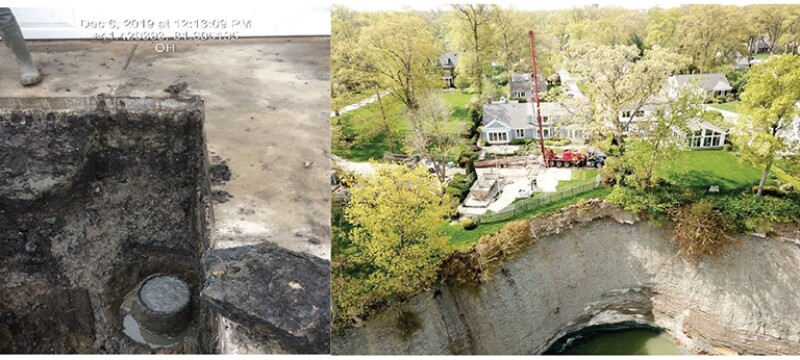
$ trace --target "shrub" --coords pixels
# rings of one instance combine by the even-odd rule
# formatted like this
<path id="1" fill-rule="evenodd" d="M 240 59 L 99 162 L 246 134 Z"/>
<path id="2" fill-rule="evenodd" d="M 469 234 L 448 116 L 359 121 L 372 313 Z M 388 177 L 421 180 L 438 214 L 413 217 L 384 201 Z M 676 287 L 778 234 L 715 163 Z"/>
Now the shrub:
<path id="1" fill-rule="evenodd" d="M 707 256 L 718 256 L 730 241 L 725 232 L 730 228 L 729 222 L 722 213 L 714 208 L 715 204 L 709 200 L 702 200 L 695 203 L 674 209 L 671 214 L 676 224 L 673 234 L 673 241 L 677 244 L 679 254 L 694 262 L 698 262 Z"/>
<path id="2" fill-rule="evenodd" d="M 480 256 L 479 261 L 483 278 L 486 279 L 491 276 L 493 270 L 504 262 L 516 256 L 528 248 L 532 241 L 528 220 L 520 220 L 510 222 L 505 225 L 496 233 L 482 236 L 479 240 L 478 244 L 476 248 Z"/>
<path id="3" fill-rule="evenodd" d="M 464 200 L 467 196 L 469 194 L 469 190 L 472 185 L 473 181 L 467 181 L 471 179 L 470 178 L 474 179 L 474 177 L 470 177 L 464 174 L 456 173 L 453 178 L 448 185 L 445 192 L 455 199 L 458 199 L 459 202 Z"/>
<path id="4" fill-rule="evenodd" d="M 528 144 L 532 142 L 532 139 L 524 138 L 515 138 L 509 143 L 512 145 L 523 145 Z"/>
<path id="5" fill-rule="evenodd" d="M 717 208 L 723 215 L 732 222 L 734 229 L 739 232 L 760 231 L 766 231 L 771 230 L 773 223 L 780 222 L 791 222 L 800 220 L 800 203 L 793 199 L 789 198 L 761 197 L 750 194 L 726 196 L 721 197 L 716 200 Z"/>
<path id="6" fill-rule="evenodd" d="M 680 204 L 682 200 L 680 196 L 665 190 L 658 190 L 654 189 L 650 191 L 644 192 L 634 189 L 620 186 L 616 186 L 606 199 L 611 203 L 621 205 L 627 210 L 636 213 L 647 213 L 654 218 L 660 218 L 667 215 L 670 209 Z"/>
<path id="7" fill-rule="evenodd" d="M 472 218 L 466 217 L 468 218 L 464 218 L 459 221 L 461 225 L 464 230 L 471 230 L 475 229 L 478 225 Z"/>
<path id="8" fill-rule="evenodd" d="M 460 90 L 466 93 L 467 88 L 469 88 L 471 84 L 469 80 L 466 76 L 457 76 L 454 85 Z"/>
<path id="9" fill-rule="evenodd" d="M 450 285 L 478 285 L 480 282 L 480 266 L 478 256 L 473 250 L 468 252 L 454 252 L 444 263 L 441 272 L 441 279 L 443 283 Z"/>
<path id="10" fill-rule="evenodd" d="M 545 139 L 545 144 L 549 146 L 565 146 L 571 144 L 571 140 L 569 139 L 547 139 L 546 141 Z"/>

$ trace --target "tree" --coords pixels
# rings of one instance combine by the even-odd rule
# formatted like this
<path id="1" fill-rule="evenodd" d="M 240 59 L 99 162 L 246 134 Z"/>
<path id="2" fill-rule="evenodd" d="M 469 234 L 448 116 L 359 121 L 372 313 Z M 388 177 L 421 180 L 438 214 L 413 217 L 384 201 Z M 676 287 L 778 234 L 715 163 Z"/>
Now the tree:
<path id="1" fill-rule="evenodd" d="M 590 133 L 613 136 L 619 147 L 620 151 L 624 151 L 624 136 L 628 131 L 629 125 L 634 122 L 638 111 L 649 102 L 653 102 L 666 82 L 667 77 L 677 71 L 684 62 L 682 57 L 664 49 L 654 49 L 645 51 L 644 56 L 640 58 L 638 48 L 634 46 L 580 46 L 570 50 L 566 64 L 579 83 L 583 83 L 588 101 L 563 99 L 565 102 L 572 103 L 579 114 L 578 118 L 587 118 L 591 120 L 589 127 Z M 622 111 L 630 111 L 631 117 L 621 118 Z"/>
<path id="2" fill-rule="evenodd" d="M 440 264 L 451 251 L 448 236 L 442 231 L 453 205 L 448 195 L 443 196 L 441 188 L 435 178 L 429 174 L 426 168 L 421 166 L 411 169 L 404 166 L 379 167 L 377 173 L 359 178 L 358 185 L 351 188 L 351 197 L 346 209 L 346 215 L 352 227 L 349 238 L 358 248 L 358 258 L 371 266 L 372 271 L 366 281 L 374 292 L 380 296 L 390 298 L 411 294 L 428 285 L 436 278 Z"/>
<path id="3" fill-rule="evenodd" d="M 640 190 L 648 190 L 658 185 L 660 170 L 671 160 L 675 160 L 687 146 L 675 138 L 675 132 L 688 133 L 688 122 L 701 116 L 703 109 L 704 94 L 689 87 L 681 87 L 674 95 L 669 97 L 666 103 L 657 109 L 650 121 L 642 121 L 638 124 L 639 130 L 635 139 L 629 143 L 628 148 L 623 157 L 623 162 L 626 168 L 630 170 L 630 176 L 625 182 Z"/>
<path id="4" fill-rule="evenodd" d="M 334 5 L 331 14 L 331 98 L 333 111 L 337 113 L 340 108 L 353 102 L 350 94 L 359 92 L 363 87 L 360 81 L 360 69 L 361 63 L 359 55 L 353 50 L 357 48 L 362 28 L 365 24 L 362 15 L 339 5 Z"/>
<path id="5" fill-rule="evenodd" d="M 747 36 L 745 31 L 748 27 L 743 18 L 742 10 L 734 6 L 724 6 L 711 4 L 686 5 L 686 10 L 680 18 L 678 25 L 678 34 L 680 53 L 691 57 L 693 65 L 703 72 L 707 71 L 720 62 L 726 62 L 737 53 L 748 53 L 744 46 Z"/>
<path id="6" fill-rule="evenodd" d="M 760 197 L 777 153 L 787 148 L 787 140 L 779 136 L 780 132 L 790 126 L 793 119 L 800 112 L 796 104 L 800 99 L 800 56 L 790 54 L 772 57 L 764 63 L 754 67 L 750 70 L 749 79 L 741 98 L 739 109 L 741 115 L 734 130 L 738 144 L 741 150 L 741 158 L 745 162 L 764 167 L 764 171 L 760 180 L 757 193 Z"/>
<path id="7" fill-rule="evenodd" d="M 529 48 L 527 31 L 532 27 L 528 20 L 530 15 L 516 10 L 502 7 L 498 5 L 491 5 L 490 17 L 491 25 L 494 29 L 497 41 L 500 46 L 498 50 L 500 62 L 504 70 L 508 72 L 509 76 L 517 72 L 530 72 Z"/>
<path id="8" fill-rule="evenodd" d="M 760 4 L 748 6 L 748 10 L 753 12 L 752 20 L 755 27 L 753 28 L 761 34 L 767 34 L 768 38 L 766 42 L 770 49 L 770 53 L 774 53 L 779 44 L 779 41 L 784 40 L 794 22 L 792 11 L 796 6 L 791 5 L 773 4 Z"/>
<path id="9" fill-rule="evenodd" d="M 410 109 L 417 108 L 418 95 L 434 87 L 437 79 L 436 68 L 432 62 L 440 53 L 437 43 L 426 23 L 412 12 L 393 12 L 374 18 L 372 24 L 362 31 L 359 44 L 366 62 L 374 66 L 375 78 L 382 89 L 387 89 Z"/>
<path id="10" fill-rule="evenodd" d="M 680 16 L 680 8 L 674 8 L 664 9 L 657 7 L 647 10 L 647 19 L 645 44 L 648 49 L 654 46 L 670 48 L 674 46 L 677 40 L 676 38 L 678 23 Z"/>
<path id="11" fill-rule="evenodd" d="M 458 154 L 463 143 L 463 136 L 467 134 L 468 130 L 464 123 L 451 119 L 452 108 L 441 96 L 435 93 L 430 93 L 421 100 L 419 107 L 409 113 L 409 118 L 411 130 L 406 139 L 406 147 L 409 152 L 417 155 L 433 163 L 437 175 L 443 185 L 445 181 L 446 164 L 450 159 Z"/>
<path id="12" fill-rule="evenodd" d="M 473 79 L 472 83 L 476 86 L 478 94 L 483 94 L 483 79 L 485 69 L 488 65 L 490 53 L 494 46 L 493 36 L 490 25 L 490 6 L 481 4 L 471 5 L 452 5 L 454 18 L 453 27 L 455 37 L 462 54 L 458 65 L 462 72 L 462 76 L 466 75 Z"/>

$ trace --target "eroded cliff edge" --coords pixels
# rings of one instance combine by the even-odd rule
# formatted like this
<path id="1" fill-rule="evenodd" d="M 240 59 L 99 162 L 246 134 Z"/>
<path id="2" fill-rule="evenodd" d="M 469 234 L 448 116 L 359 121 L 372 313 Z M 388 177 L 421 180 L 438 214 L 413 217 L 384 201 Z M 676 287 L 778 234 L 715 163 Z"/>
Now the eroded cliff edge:
<path id="1" fill-rule="evenodd" d="M 563 335 L 589 325 L 636 321 L 663 328 L 693 353 L 800 354 L 800 244 L 796 230 L 788 236 L 765 238 L 743 235 L 721 256 L 694 265 L 679 257 L 671 240 L 671 226 L 655 227 L 619 210 L 592 208 L 593 212 L 558 215 L 546 222 L 532 222 L 533 234 L 556 234 L 538 238 L 524 254 L 508 262 L 488 281 L 479 286 L 440 287 L 416 296 L 399 308 L 417 319 L 419 326 L 403 337 L 398 330 L 398 310 L 390 309 L 376 314 L 359 327 L 345 330 L 332 338 L 332 352 L 340 354 L 539 354 Z"/>

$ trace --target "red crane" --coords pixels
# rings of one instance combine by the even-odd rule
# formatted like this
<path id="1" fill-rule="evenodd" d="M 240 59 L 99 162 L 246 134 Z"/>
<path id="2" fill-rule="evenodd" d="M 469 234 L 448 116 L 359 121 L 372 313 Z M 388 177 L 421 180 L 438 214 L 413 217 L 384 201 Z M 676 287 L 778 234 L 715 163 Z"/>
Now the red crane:
<path id="1" fill-rule="evenodd" d="M 529 32 L 532 66 L 532 77 L 534 85 L 534 91 L 532 100 L 535 104 L 539 129 L 540 145 L 544 167 L 568 167 L 575 166 L 580 167 L 584 166 L 599 167 L 603 166 L 606 158 L 605 154 L 599 151 L 594 150 L 590 150 L 588 154 L 577 151 L 565 150 L 562 154 L 557 155 L 551 150 L 546 149 L 544 144 L 543 127 L 540 106 L 539 92 L 535 51 L 534 33 L 531 29 Z"/>
<path id="2" fill-rule="evenodd" d="M 544 143 L 542 118 L 540 108 L 538 80 L 534 41 L 534 31 L 529 30 L 530 47 L 532 63 L 532 78 L 534 85 L 534 90 L 532 99 L 535 104 L 538 125 L 539 129 L 540 145 L 544 166 L 548 167 L 547 155 Z"/>

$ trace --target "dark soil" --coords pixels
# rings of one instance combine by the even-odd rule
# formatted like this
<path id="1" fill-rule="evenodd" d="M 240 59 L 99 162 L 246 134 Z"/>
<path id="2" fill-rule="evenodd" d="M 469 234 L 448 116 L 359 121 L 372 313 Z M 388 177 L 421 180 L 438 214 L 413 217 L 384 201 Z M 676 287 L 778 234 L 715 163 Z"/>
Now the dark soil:
<path id="1" fill-rule="evenodd" d="M 195 100 L 107 99 L 84 98 L 80 99 L 0 99 L 0 243 L 0 353 L 150 353 L 154 351 L 127 338 L 121 331 L 121 318 L 118 313 L 123 296 L 141 280 L 155 272 L 176 274 L 189 281 L 196 294 L 204 284 L 199 262 L 208 245 L 209 189 L 202 126 L 203 120 L 202 103 Z M 170 353 L 208 353 L 216 350 L 211 312 L 195 301 L 193 336 L 180 347 L 156 351 Z"/>

